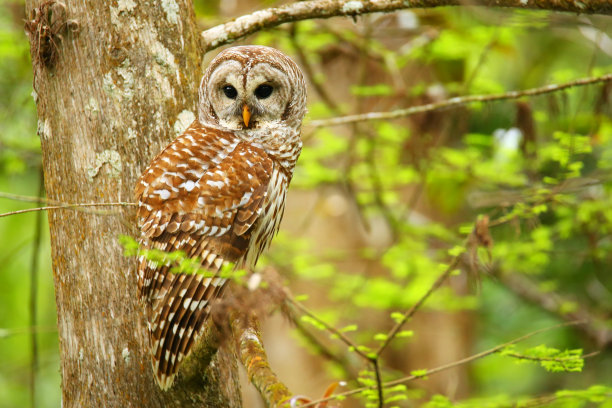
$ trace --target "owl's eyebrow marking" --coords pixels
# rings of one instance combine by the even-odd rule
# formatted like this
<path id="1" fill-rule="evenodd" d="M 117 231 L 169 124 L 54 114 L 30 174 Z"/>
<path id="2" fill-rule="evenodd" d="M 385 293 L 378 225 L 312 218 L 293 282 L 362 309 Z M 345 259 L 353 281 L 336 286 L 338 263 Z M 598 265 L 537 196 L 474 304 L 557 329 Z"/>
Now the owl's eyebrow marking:
<path id="1" fill-rule="evenodd" d="M 211 103 L 209 110 L 211 115 L 214 119 L 218 120 L 218 117 Z"/>
<path id="2" fill-rule="evenodd" d="M 284 111 L 283 112 L 281 116 L 281 120 L 286 120 L 290 115 L 292 111 L 291 106 L 291 101 L 292 100 L 288 101 Z"/>

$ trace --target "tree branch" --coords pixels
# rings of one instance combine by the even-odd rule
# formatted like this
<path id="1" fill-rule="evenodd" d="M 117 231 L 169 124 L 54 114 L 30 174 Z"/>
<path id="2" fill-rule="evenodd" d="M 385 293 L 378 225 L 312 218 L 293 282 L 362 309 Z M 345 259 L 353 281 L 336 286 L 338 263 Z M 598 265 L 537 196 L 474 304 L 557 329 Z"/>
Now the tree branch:
<path id="1" fill-rule="evenodd" d="M 291 306 L 300 311 L 304 315 L 308 316 L 334 335 L 341 341 L 366 361 L 371 361 L 370 357 L 359 348 L 357 344 L 353 343 L 346 335 L 339 330 L 324 321 L 317 316 L 302 304 L 298 302 L 289 295 L 287 295 L 286 300 L 287 305 Z"/>
<path id="2" fill-rule="evenodd" d="M 336 364 L 338 368 L 344 371 L 345 376 L 351 379 L 357 379 L 359 375 L 357 371 L 349 360 L 346 355 L 335 352 L 329 348 L 314 335 L 304 324 L 296 312 L 291 306 L 291 301 L 285 300 L 287 306 L 285 314 L 286 316 L 305 340 L 315 351 L 319 355 Z"/>
<path id="3" fill-rule="evenodd" d="M 580 360 L 593 357 L 598 355 L 602 352 L 597 351 L 578 356 L 574 356 L 563 359 L 564 358 L 550 357 L 539 357 L 523 355 L 515 353 L 507 353 L 503 355 L 521 360 L 525 360 L 532 361 L 536 362 L 549 361 L 555 362 L 563 364 L 565 362 L 569 360 Z"/>
<path id="4" fill-rule="evenodd" d="M 459 97 L 455 97 L 444 101 L 417 106 L 386 112 L 373 112 L 311 121 L 308 125 L 313 128 L 335 126 L 366 121 L 377 120 L 385 120 L 396 119 L 426 112 L 444 110 L 466 105 L 477 102 L 487 102 L 516 99 L 527 96 L 534 96 L 556 92 L 578 86 L 582 86 L 612 81 L 612 74 L 608 74 L 598 77 L 588 77 L 557 85 L 551 85 L 519 91 L 513 91 L 505 93 L 489 95 L 474 95 Z"/>
<path id="5" fill-rule="evenodd" d="M 573 321 L 552 326 L 534 331 L 484 351 L 462 359 L 431 369 L 425 370 L 421 373 L 408 376 L 387 382 L 382 385 L 385 387 L 391 387 L 397 385 L 402 384 L 462 365 L 482 358 L 498 352 L 510 345 L 515 344 L 541 333 L 556 329 L 583 324 L 585 322 L 579 321 Z M 353 389 L 333 396 L 310 402 L 299 407 L 301 408 L 314 407 L 318 404 L 340 398 L 351 396 L 360 393 L 365 390 L 371 390 L 376 388 L 376 385 Z"/>
<path id="6" fill-rule="evenodd" d="M 252 314 L 245 319 L 241 317 L 239 313 L 236 313 L 231 320 L 231 326 L 236 345 L 240 355 L 241 360 L 247 372 L 248 377 L 251 382 L 257 389 L 265 401 L 266 406 L 277 407 L 290 400 L 292 395 L 288 389 L 278 378 L 269 365 L 261 337 L 259 325 L 257 318 Z"/>
<path id="7" fill-rule="evenodd" d="M 28 327 L 10 328 L 4 328 L 0 327 L 0 339 L 26 334 L 30 334 L 34 332 L 39 333 L 52 333 L 57 332 L 57 326 L 37 326 L 33 327 L 29 326 Z"/>
<path id="8" fill-rule="evenodd" d="M 38 207 L 32 208 L 13 211 L 5 213 L 0 213 L 0 218 L 15 215 L 32 212 L 40 211 L 44 211 L 64 209 L 68 209 L 72 210 L 85 212 L 93 214 L 102 215 L 113 215 L 118 213 L 106 211 L 88 211 L 83 209 L 82 207 L 101 207 L 108 206 L 112 207 L 119 206 L 119 207 L 136 206 L 136 203 L 122 202 L 118 202 L 116 203 L 89 203 L 67 204 L 52 206 Z"/>
<path id="9" fill-rule="evenodd" d="M 612 330 L 604 322 L 605 319 L 596 315 L 583 305 L 577 304 L 576 310 L 565 313 L 562 312 L 561 306 L 571 300 L 554 293 L 544 293 L 528 278 L 516 273 L 507 273 L 497 270 L 493 270 L 493 275 L 498 278 L 500 283 L 513 292 L 522 298 L 532 303 L 537 305 L 548 312 L 566 321 L 574 321 L 578 319 L 584 322 L 577 328 L 594 342 L 599 347 L 603 349 L 610 347 L 612 344 Z"/>
<path id="10" fill-rule="evenodd" d="M 404 313 L 402 317 L 389 332 L 385 340 L 376 351 L 375 353 L 378 357 L 382 353 L 404 325 L 420 308 L 425 302 L 442 284 L 458 266 L 461 256 L 461 254 L 454 257 L 443 273 L 436 280 L 425 294 L 409 309 Z"/>
<path id="11" fill-rule="evenodd" d="M 584 14 L 595 14 L 612 15 L 612 3 L 608 0 L 563 1 L 559 0 L 481 0 L 475 1 L 453 0 L 386 0 L 370 1 L 348 0 L 312 0 L 292 3 L 279 7 L 260 10 L 248 15 L 242 16 L 231 21 L 211 28 L 201 33 L 203 51 L 207 52 L 245 37 L 258 31 L 275 27 L 281 24 L 309 19 L 328 18 L 339 16 L 356 16 L 364 14 L 379 12 L 390 12 L 402 9 L 419 8 L 432 8 L 444 6 L 480 6 L 557 11 Z"/>

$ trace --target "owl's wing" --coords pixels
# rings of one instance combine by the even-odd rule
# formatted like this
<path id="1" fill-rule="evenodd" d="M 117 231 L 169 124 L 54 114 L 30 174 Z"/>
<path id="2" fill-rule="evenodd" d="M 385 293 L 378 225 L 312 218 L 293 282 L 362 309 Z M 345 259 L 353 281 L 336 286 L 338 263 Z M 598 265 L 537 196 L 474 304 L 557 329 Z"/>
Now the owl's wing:
<path id="1" fill-rule="evenodd" d="M 190 257 L 198 257 L 203 267 L 214 273 L 218 272 L 225 263 L 239 261 L 247 251 L 252 227 L 262 210 L 274 163 L 263 150 L 242 142 L 236 142 L 223 134 L 215 134 L 216 129 L 204 129 L 199 140 L 187 131 L 157 157 L 143 177 L 154 173 L 157 177 L 146 180 L 138 198 L 140 206 L 139 216 L 142 246 L 168 252 L 180 250 Z M 159 266 L 143 258 L 140 262 L 139 271 L 140 296 L 143 300 L 151 302 L 150 321 L 150 333 L 152 360 L 157 380 L 162 388 L 168 388 L 172 383 L 180 362 L 188 355 L 201 333 L 210 308 L 210 302 L 222 292 L 225 280 L 215 275 L 206 277 L 200 274 L 171 274 L 166 266 Z M 185 147 L 185 140 L 190 143 L 189 135 L 196 141 L 195 146 Z M 207 152 L 206 158 L 191 156 L 200 152 Z M 157 169 L 167 165 L 167 169 L 160 173 Z M 208 142 L 208 148 L 199 145 Z"/>

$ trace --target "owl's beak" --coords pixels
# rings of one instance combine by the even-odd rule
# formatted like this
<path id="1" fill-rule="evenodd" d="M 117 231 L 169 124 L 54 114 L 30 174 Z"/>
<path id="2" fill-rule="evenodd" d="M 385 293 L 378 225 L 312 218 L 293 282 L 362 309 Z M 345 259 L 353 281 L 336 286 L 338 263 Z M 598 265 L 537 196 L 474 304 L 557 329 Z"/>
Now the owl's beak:
<path id="1" fill-rule="evenodd" d="M 243 121 L 246 127 L 248 128 L 250 119 L 251 117 L 251 113 L 248 106 L 245 104 L 244 104 L 242 112 Z"/>

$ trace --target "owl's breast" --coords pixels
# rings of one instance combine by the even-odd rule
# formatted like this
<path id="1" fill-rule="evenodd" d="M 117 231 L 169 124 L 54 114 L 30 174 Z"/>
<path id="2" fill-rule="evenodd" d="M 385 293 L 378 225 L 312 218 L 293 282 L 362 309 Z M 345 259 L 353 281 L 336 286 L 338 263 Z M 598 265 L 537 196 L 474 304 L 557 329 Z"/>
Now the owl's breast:
<path id="1" fill-rule="evenodd" d="M 287 190 L 289 185 L 290 177 L 281 166 L 275 163 L 266 194 L 266 199 L 264 208 L 261 215 L 255 225 L 249 248 L 245 256 L 245 263 L 247 267 L 254 267 L 260 255 L 269 245 L 272 239 L 278 230 L 283 216 Z"/>

